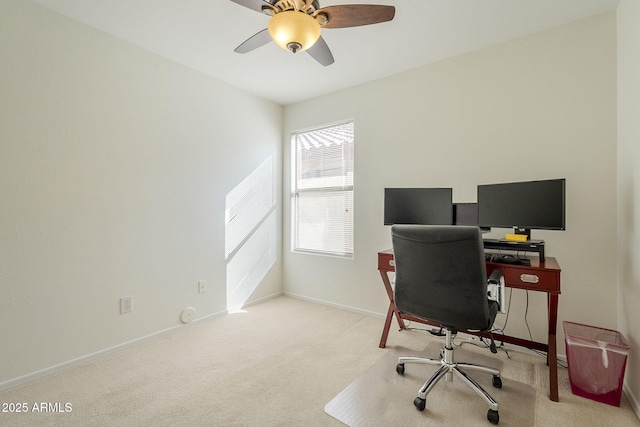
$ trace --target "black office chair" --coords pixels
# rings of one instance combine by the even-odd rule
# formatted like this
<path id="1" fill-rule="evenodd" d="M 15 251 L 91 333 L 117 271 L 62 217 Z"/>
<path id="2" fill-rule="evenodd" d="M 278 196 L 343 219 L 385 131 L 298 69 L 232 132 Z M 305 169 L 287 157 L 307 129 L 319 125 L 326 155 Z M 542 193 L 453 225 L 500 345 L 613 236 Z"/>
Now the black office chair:
<path id="1" fill-rule="evenodd" d="M 447 381 L 452 381 L 454 373 L 479 394 L 490 406 L 486 417 L 493 424 L 499 423 L 498 403 L 475 381 L 464 372 L 475 371 L 493 374 L 493 387 L 502 388 L 502 381 L 498 370 L 488 367 L 455 362 L 452 338 L 459 329 L 488 331 L 492 326 L 498 310 L 498 303 L 488 300 L 486 266 L 481 232 L 479 227 L 407 225 L 394 225 L 391 229 L 396 274 L 395 283 L 395 303 L 399 311 L 424 319 L 430 323 L 441 326 L 446 332 L 446 341 L 438 360 L 416 357 L 399 357 L 396 371 L 403 375 L 406 362 L 441 366 L 423 385 L 414 401 L 416 408 L 421 411 L 425 409 L 427 395 L 439 380 L 446 376 Z"/>

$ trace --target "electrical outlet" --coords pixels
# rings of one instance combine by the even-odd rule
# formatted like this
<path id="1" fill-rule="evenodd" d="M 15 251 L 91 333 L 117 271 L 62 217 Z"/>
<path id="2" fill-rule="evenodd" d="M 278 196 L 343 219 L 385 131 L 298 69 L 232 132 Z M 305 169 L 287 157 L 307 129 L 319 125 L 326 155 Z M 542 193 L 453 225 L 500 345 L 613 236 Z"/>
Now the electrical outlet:
<path id="1" fill-rule="evenodd" d="M 120 297 L 120 313 L 123 314 L 128 313 L 132 311 L 132 296 L 128 296 L 124 297 Z"/>
<path id="2" fill-rule="evenodd" d="M 206 291 L 206 281 L 202 280 L 200 281 L 198 281 L 198 292 L 201 293 L 205 293 Z"/>

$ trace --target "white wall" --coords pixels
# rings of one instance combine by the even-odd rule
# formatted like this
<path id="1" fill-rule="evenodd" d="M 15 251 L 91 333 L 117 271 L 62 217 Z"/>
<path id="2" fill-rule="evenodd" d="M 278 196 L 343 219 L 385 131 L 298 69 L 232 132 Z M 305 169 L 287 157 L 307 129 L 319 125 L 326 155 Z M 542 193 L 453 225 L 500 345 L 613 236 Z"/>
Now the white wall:
<path id="1" fill-rule="evenodd" d="M 561 321 L 568 320 L 616 328 L 616 15 L 609 13 L 325 96 L 285 108 L 285 166 L 289 159 L 288 134 L 293 131 L 349 118 L 355 118 L 355 260 L 346 260 L 290 252 L 286 226 L 283 257 L 285 292 L 329 303 L 381 314 L 386 313 L 388 302 L 376 266 L 376 251 L 391 247 L 389 229 L 383 226 L 383 188 L 395 186 L 453 187 L 454 202 L 475 202 L 477 184 L 566 177 L 567 181 L 567 231 L 534 231 L 534 238 L 546 239 L 548 256 L 556 256 L 562 268 L 562 292 L 559 310 L 559 353 L 565 353 Z M 531 292 L 528 321 L 535 339 L 546 339 L 546 295 Z M 526 337 L 524 292 L 515 292 L 507 332 Z M 284 225 L 289 222 L 289 201 L 284 197 Z M 285 173 L 284 192 L 290 187 Z M 509 231 L 498 230 L 497 236 Z"/>
<path id="2" fill-rule="evenodd" d="M 271 236 L 280 236 L 282 107 L 258 98 L 79 23 L 24 1 L 4 0 L 0 4 L 0 236 L 0 385 L 14 383 L 24 376 L 180 325 L 180 314 L 186 306 L 194 306 L 198 318 L 226 312 L 225 196 L 264 162 L 272 162 L 275 221 Z M 281 267 L 279 258 L 249 300 L 256 300 L 281 292 Z M 119 297 L 133 295 L 133 313 L 119 315 Z M 198 295 L 197 281 L 207 280 L 208 292 Z"/>
<path id="3" fill-rule="evenodd" d="M 627 362 L 627 374 L 625 380 L 625 388 L 639 417 L 640 417 L 640 229 L 640 124 L 638 117 L 640 110 L 640 28 L 640 2 L 633 0 L 623 0 L 617 9 L 618 31 L 618 206 L 618 290 L 618 323 L 620 331 L 625 335 L 631 347 Z"/>
<path id="4" fill-rule="evenodd" d="M 281 108 L 64 17 L 20 0 L 5 0 L 0 3 L 0 269 L 0 343 L 0 389 L 36 373 L 180 325 L 179 314 L 186 305 L 196 307 L 198 319 L 226 311 L 225 196 L 265 162 L 274 161 L 277 207 L 280 201 Z M 638 304 L 640 300 L 638 217 L 638 107 L 638 2 L 623 0 L 618 11 L 618 156 L 615 143 L 615 16 L 607 14 L 286 108 L 284 170 L 288 171 L 288 135 L 291 131 L 350 118 L 356 118 L 356 253 L 354 261 L 289 253 L 287 227 L 284 236 L 285 290 L 292 294 L 374 313 L 385 313 L 387 301 L 376 269 L 376 251 L 391 246 L 387 228 L 382 225 L 382 194 L 384 186 L 453 186 L 455 201 L 474 201 L 476 183 L 566 177 L 568 181 L 567 232 L 536 232 L 536 237 L 547 239 L 549 256 L 557 256 L 563 269 L 560 318 L 622 329 L 632 344 L 626 387 L 639 397 Z M 249 298 L 254 301 L 280 292 L 281 265 L 279 259 Z M 532 294 L 529 322 L 537 339 L 544 335 L 544 301 Z M 508 331 L 523 333 L 523 297 L 519 295 Z M 134 295 L 134 311 L 127 315 L 117 314 L 120 296 Z M 616 243 L 616 160 L 618 168 L 618 247 Z M 197 295 L 196 281 L 207 280 L 208 293 Z M 619 272 L 618 317 L 615 296 L 616 258 Z M 288 223 L 288 199 L 284 199 L 284 212 Z M 525 160 L 514 165 L 516 155 Z M 279 225 L 280 208 L 274 210 Z"/>

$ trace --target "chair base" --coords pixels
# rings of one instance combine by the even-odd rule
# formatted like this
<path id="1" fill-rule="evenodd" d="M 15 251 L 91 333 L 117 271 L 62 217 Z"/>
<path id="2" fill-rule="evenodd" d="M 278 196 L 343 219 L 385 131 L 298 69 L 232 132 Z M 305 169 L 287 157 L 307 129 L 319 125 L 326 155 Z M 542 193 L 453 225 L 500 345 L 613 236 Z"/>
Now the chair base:
<path id="1" fill-rule="evenodd" d="M 417 357 L 399 357 L 396 371 L 400 374 L 404 374 L 404 364 L 426 364 L 440 367 L 424 384 L 420 389 L 414 403 L 417 409 L 424 410 L 426 405 L 426 398 L 429 393 L 440 380 L 445 377 L 448 382 L 453 381 L 454 374 L 460 378 L 475 391 L 479 396 L 483 398 L 490 408 L 486 416 L 492 424 L 498 424 L 499 419 L 498 410 L 498 404 L 474 379 L 467 375 L 465 371 L 472 371 L 485 373 L 493 375 L 493 386 L 497 388 L 502 388 L 502 382 L 499 370 L 487 366 L 475 365 L 464 363 L 456 363 L 454 360 L 454 354 L 451 331 L 447 328 L 445 347 L 441 350 L 440 359 L 433 359 Z"/>

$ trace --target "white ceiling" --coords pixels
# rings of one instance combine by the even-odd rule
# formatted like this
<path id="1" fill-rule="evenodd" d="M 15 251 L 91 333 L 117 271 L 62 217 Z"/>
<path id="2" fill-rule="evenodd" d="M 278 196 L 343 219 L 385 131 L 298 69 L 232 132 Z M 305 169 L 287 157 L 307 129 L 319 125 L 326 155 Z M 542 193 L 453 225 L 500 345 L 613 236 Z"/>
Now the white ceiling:
<path id="1" fill-rule="evenodd" d="M 338 4 L 383 4 L 396 6 L 396 14 L 393 21 L 370 26 L 341 29 L 324 29 L 322 35 L 333 52 L 335 63 L 324 68 L 305 53 L 292 54 L 271 43 L 246 54 L 236 54 L 233 49 L 248 38 L 266 27 L 269 17 L 227 0 L 31 0 L 34 2 L 237 87 L 279 104 L 286 105 L 394 74 L 457 55 L 476 50 L 615 9 L 620 0 L 327 0 L 320 0 L 320 7 Z"/>

